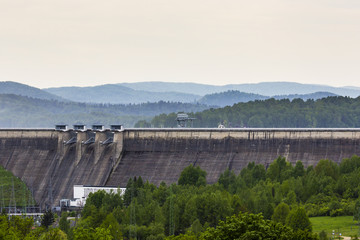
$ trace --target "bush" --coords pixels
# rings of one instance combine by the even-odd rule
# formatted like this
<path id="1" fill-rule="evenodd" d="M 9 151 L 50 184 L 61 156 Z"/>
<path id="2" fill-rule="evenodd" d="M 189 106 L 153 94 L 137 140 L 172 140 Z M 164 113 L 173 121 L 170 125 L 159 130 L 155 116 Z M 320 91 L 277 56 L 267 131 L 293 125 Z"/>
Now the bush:
<path id="1" fill-rule="evenodd" d="M 330 215 L 330 217 L 342 216 L 346 215 L 343 209 L 337 209 L 335 210 L 331 210 Z"/>

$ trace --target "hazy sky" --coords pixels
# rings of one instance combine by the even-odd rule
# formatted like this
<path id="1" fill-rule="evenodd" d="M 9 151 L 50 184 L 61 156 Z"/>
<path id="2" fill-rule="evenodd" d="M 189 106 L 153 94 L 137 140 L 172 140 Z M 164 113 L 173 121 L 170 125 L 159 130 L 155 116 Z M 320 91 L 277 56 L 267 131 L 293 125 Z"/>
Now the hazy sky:
<path id="1" fill-rule="evenodd" d="M 267 81 L 289 81 L 344 86 L 349 85 L 360 86 L 360 0 L 354 0 L 180 0 L 108 0 L 104 1 L 84 0 L 0 0 L 0 81 L 15 81 L 38 87 L 69 86 L 86 86 L 110 83 L 146 81 L 194 82 L 221 85 L 233 83 L 253 83 Z"/>

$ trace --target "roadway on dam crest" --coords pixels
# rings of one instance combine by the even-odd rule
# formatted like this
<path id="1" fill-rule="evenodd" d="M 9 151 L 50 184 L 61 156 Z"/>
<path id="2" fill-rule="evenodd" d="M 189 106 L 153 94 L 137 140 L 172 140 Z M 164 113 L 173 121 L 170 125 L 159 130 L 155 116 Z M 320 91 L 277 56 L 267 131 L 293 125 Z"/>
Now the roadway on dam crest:
<path id="1" fill-rule="evenodd" d="M 158 185 L 163 181 L 168 184 L 176 182 L 182 170 L 189 165 L 199 166 L 207 172 L 207 182 L 212 183 L 216 182 L 221 173 L 228 168 L 238 174 L 249 162 L 264 164 L 266 168 L 277 156 L 283 156 L 294 165 L 296 161 L 301 160 L 305 166 L 314 165 L 321 159 L 330 159 L 338 163 L 344 158 L 348 158 L 354 155 L 360 155 L 360 129 L 188 129 L 125 129 L 121 131 L 94 131 L 90 130 L 82 131 L 56 131 L 52 129 L 0 129 L 0 164 L 16 176 L 22 179 L 33 192 L 36 201 L 42 206 L 56 206 L 61 198 L 72 198 L 73 184 L 125 187 L 129 177 L 140 176 L 145 180 Z M 95 138 L 93 142 L 86 144 L 91 137 Z"/>

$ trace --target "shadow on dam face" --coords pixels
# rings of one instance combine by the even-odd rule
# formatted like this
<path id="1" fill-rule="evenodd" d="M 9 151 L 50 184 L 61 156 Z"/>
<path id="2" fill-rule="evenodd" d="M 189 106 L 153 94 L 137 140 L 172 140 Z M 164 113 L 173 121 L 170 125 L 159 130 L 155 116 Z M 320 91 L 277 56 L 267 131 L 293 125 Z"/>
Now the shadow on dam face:
<path id="1" fill-rule="evenodd" d="M 285 156 L 292 164 L 301 159 L 305 166 L 314 165 L 321 159 L 330 159 L 338 163 L 344 158 L 348 158 L 355 154 L 360 156 L 360 129 L 127 129 L 123 131 L 110 131 L 94 132 L 90 130 L 82 132 L 69 131 L 41 130 L 0 130 L 0 164 L 15 175 L 24 181 L 33 192 L 35 200 L 43 207 L 48 206 L 57 206 L 61 198 L 72 198 L 73 185 L 119 186 L 125 187 L 129 177 L 140 176 L 145 180 L 158 185 L 163 181 L 168 184 L 176 182 L 182 170 L 189 165 L 199 166 L 207 172 L 207 182 L 212 183 L 216 182 L 221 173 L 228 168 L 238 174 L 249 162 L 261 163 L 267 166 L 279 156 Z"/>

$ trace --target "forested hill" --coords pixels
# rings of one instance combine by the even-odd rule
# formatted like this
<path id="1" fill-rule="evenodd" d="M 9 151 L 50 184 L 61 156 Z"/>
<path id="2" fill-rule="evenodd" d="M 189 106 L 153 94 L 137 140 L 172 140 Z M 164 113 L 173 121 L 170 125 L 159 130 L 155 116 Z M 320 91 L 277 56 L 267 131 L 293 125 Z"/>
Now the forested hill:
<path id="1" fill-rule="evenodd" d="M 307 94 L 301 94 L 281 95 L 277 95 L 272 97 L 256 94 L 230 90 L 230 91 L 223 92 L 211 94 L 206 95 L 197 102 L 211 106 L 218 106 L 220 107 L 231 106 L 236 103 L 242 102 L 246 102 L 258 100 L 264 100 L 272 98 L 279 99 L 288 99 L 292 100 L 296 98 L 300 98 L 304 100 L 313 99 L 315 100 L 331 96 L 336 96 L 338 95 L 328 92 L 318 92 Z"/>
<path id="2" fill-rule="evenodd" d="M 162 101 L 155 103 L 133 104 L 123 105 L 125 104 L 90 104 L 74 102 L 61 102 L 54 100 L 46 100 L 21 96 L 10 94 L 0 94 L 0 128 L 36 127 L 46 128 L 49 127 L 54 127 L 55 124 L 62 123 L 72 124 L 79 123 L 90 125 L 95 123 L 108 125 L 111 124 L 124 124 L 125 127 L 131 127 L 139 120 L 149 119 L 157 114 L 184 111 L 201 111 L 208 108 L 208 106 L 196 104 L 173 102 L 166 102 Z"/>
<path id="3" fill-rule="evenodd" d="M 291 101 L 287 99 L 277 100 L 273 99 L 252 101 L 245 103 L 239 103 L 229 107 L 215 109 L 211 109 L 195 113 L 190 113 L 189 116 L 197 118 L 193 123 L 193 127 L 207 127 L 211 128 L 216 127 L 221 123 L 228 127 L 257 127 L 280 128 L 341 128 L 360 127 L 360 97 L 356 98 L 342 97 L 328 97 L 317 100 L 310 100 L 304 101 L 300 99 L 295 99 Z M 176 123 L 174 120 L 176 113 L 165 115 L 165 114 L 154 117 L 151 122 L 152 126 L 158 127 L 162 126 L 167 127 L 176 127 Z M 150 123 L 142 125 L 150 125 Z"/>
<path id="4" fill-rule="evenodd" d="M 226 106 L 230 106 L 236 103 L 243 102 L 245 102 L 257 100 L 263 100 L 271 98 L 269 97 L 257 94 L 240 92 L 241 91 L 225 91 L 227 92 L 223 92 L 211 94 L 206 95 L 199 100 L 198 102 L 204 104 L 218 106 L 222 107 Z"/>

